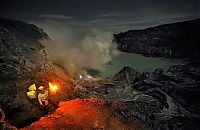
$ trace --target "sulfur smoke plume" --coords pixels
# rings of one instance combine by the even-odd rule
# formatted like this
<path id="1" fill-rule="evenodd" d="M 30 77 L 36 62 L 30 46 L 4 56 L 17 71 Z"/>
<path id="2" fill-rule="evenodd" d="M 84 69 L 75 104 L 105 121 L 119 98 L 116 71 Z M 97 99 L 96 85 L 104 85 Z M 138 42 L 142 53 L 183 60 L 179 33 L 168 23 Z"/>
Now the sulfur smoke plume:
<path id="1" fill-rule="evenodd" d="M 55 64 L 61 66 L 66 69 L 69 73 L 72 73 L 83 70 L 85 68 L 89 68 L 101 70 L 103 69 L 103 65 L 111 60 L 112 56 L 116 55 L 117 53 L 116 47 L 113 45 L 116 45 L 112 43 L 113 37 L 112 33 L 98 29 L 81 27 L 76 27 L 68 26 L 60 24 L 60 25 L 50 23 L 52 24 L 47 24 L 43 25 L 43 27 L 48 34 L 52 40 L 47 42 L 45 42 L 45 47 L 47 48 L 47 52 L 53 60 Z"/>

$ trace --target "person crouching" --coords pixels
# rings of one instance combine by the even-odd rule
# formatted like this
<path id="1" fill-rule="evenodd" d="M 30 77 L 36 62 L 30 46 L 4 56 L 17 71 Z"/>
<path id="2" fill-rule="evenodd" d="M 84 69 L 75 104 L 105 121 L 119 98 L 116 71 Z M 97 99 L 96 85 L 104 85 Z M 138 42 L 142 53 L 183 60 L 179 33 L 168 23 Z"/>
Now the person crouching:
<path id="1" fill-rule="evenodd" d="M 48 113 L 48 107 L 49 101 L 48 100 L 49 94 L 48 89 L 46 89 L 42 86 L 41 86 L 37 89 L 39 90 L 38 97 L 38 101 L 45 113 Z"/>

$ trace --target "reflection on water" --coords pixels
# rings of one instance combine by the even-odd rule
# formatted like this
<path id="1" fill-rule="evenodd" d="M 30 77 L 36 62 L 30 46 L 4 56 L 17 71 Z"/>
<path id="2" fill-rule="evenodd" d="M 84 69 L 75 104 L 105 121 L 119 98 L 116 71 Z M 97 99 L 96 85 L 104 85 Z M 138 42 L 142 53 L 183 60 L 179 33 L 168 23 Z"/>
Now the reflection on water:
<path id="1" fill-rule="evenodd" d="M 114 74 L 120 70 L 125 66 L 129 66 L 138 70 L 141 72 L 151 72 L 158 68 L 162 68 L 165 70 L 167 70 L 170 66 L 180 64 L 183 62 L 179 59 L 162 58 L 148 57 L 147 57 L 137 54 L 128 53 L 120 52 L 120 54 L 112 59 L 112 61 L 108 63 L 103 66 L 103 70 L 99 73 L 100 77 L 106 77 L 112 74 Z"/>

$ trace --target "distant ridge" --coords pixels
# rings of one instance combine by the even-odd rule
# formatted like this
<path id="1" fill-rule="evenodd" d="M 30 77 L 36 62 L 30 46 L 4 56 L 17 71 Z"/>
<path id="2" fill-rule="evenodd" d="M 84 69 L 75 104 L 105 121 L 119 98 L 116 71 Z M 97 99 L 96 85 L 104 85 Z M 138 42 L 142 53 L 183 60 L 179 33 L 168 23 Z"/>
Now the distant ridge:
<path id="1" fill-rule="evenodd" d="M 129 30 L 125 32 L 117 34 L 114 34 L 114 40 L 117 44 L 117 48 L 121 51 L 131 53 L 135 53 L 142 54 L 148 56 L 154 56 L 169 57 L 173 58 L 175 57 L 179 58 L 195 56 L 199 56 L 200 44 L 200 18 L 197 19 L 174 23 L 160 25 L 153 27 L 148 28 L 139 30 Z"/>

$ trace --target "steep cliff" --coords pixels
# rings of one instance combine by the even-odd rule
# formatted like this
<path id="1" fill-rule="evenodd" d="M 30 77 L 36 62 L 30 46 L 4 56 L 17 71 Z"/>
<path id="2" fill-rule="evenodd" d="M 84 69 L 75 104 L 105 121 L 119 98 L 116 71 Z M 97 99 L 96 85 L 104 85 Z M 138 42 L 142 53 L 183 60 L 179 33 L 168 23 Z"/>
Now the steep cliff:
<path id="1" fill-rule="evenodd" d="M 181 22 L 169 24 L 162 25 L 145 29 L 141 30 L 130 30 L 126 32 L 117 34 L 114 34 L 114 40 L 117 44 L 117 48 L 121 51 L 132 53 L 136 53 L 141 54 L 148 56 L 155 56 L 170 57 L 175 58 L 173 57 L 180 58 L 194 56 L 199 56 L 200 48 L 200 19 L 196 19 L 194 20 Z"/>

